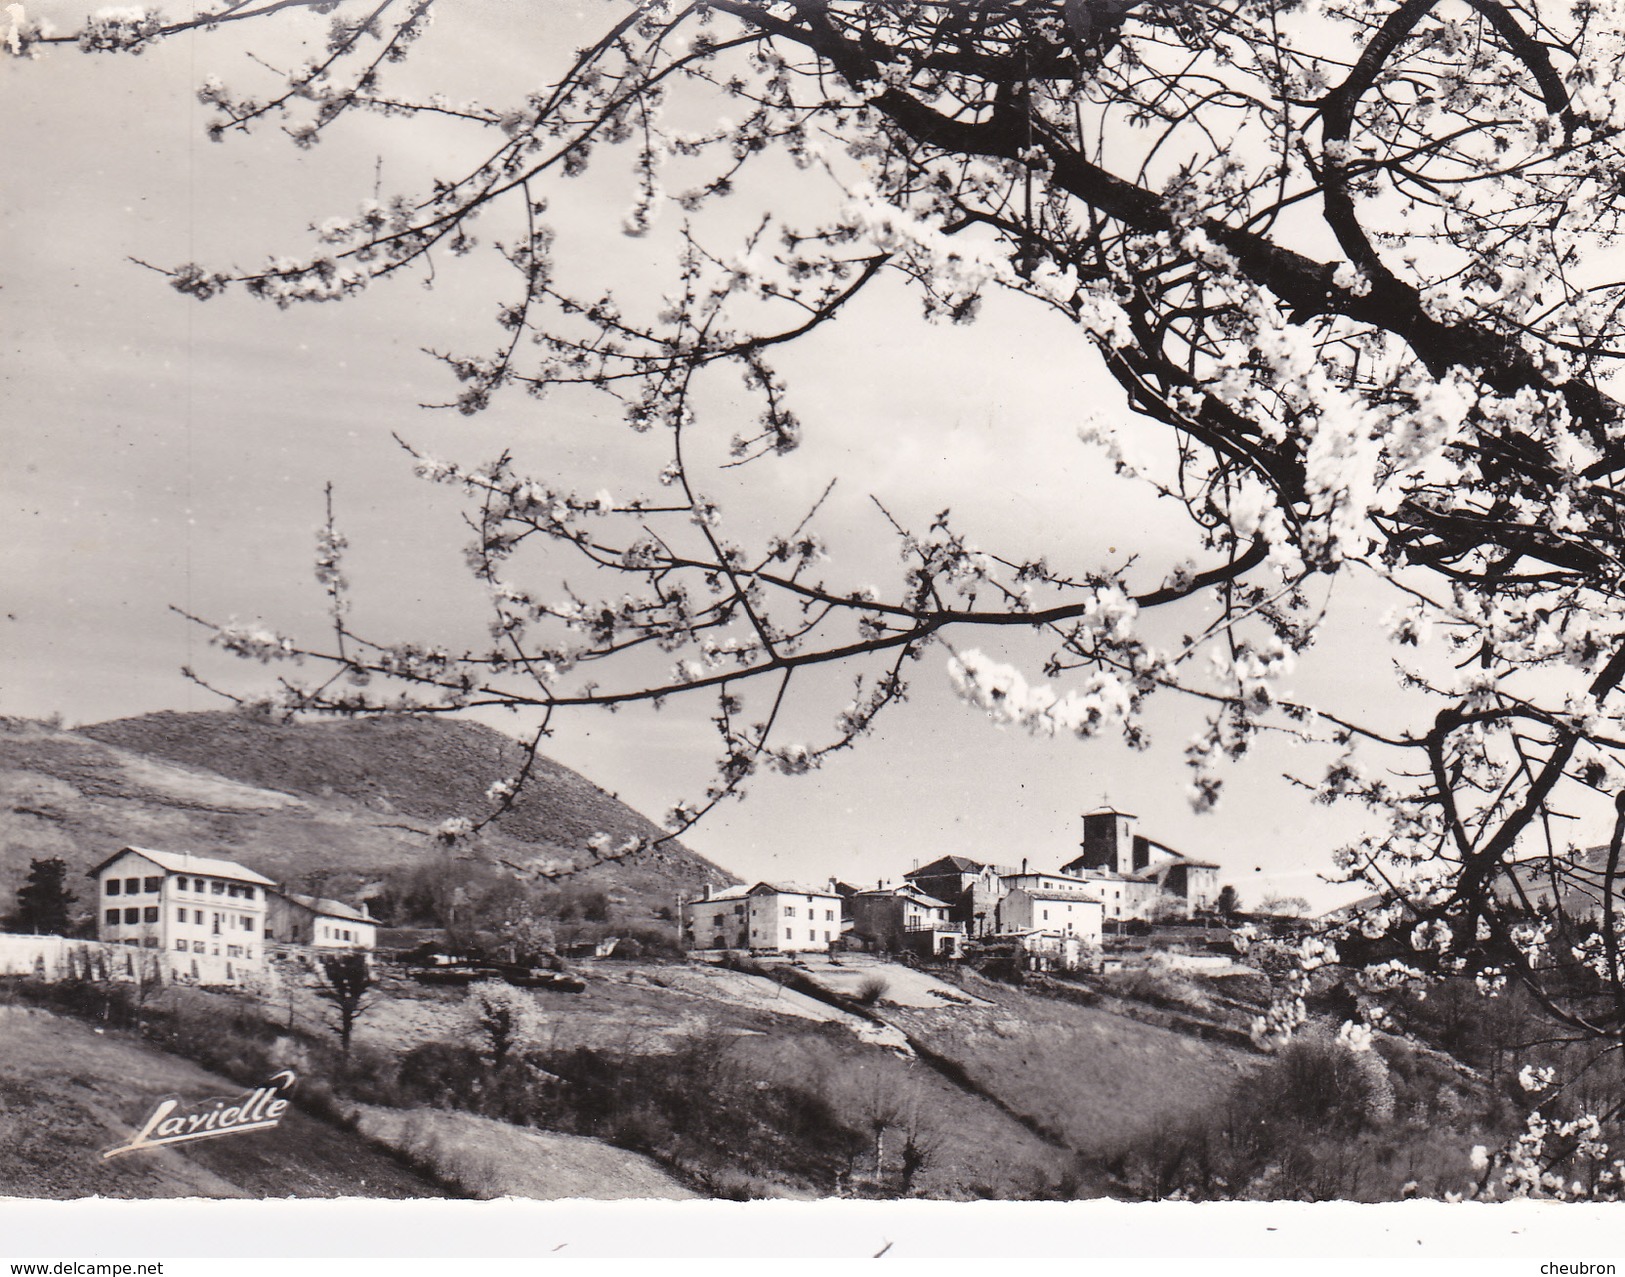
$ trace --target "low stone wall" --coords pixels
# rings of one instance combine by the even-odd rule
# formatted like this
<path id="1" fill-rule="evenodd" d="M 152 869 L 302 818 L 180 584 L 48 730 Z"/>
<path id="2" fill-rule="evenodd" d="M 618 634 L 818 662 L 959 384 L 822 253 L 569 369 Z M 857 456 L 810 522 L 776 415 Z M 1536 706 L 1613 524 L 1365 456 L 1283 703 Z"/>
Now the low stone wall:
<path id="1" fill-rule="evenodd" d="M 69 945 L 86 943 L 70 941 L 60 936 L 48 935 L 0 934 L 0 975 L 36 975 L 46 978 L 58 978 L 64 973 Z"/>
<path id="2" fill-rule="evenodd" d="M 50 935 L 0 934 L 0 976 L 32 976 L 56 981 L 79 975 L 97 979 L 132 980 L 138 976 L 143 961 L 157 960 L 167 982 L 224 985 L 252 983 L 270 978 L 264 968 L 212 955 L 197 955 Z"/>

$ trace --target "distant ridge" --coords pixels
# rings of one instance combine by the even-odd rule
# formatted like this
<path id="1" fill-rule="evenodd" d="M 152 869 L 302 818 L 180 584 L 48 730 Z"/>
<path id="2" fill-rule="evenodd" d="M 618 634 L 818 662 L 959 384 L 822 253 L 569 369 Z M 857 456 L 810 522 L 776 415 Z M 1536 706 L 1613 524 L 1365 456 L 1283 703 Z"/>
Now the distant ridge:
<path id="1" fill-rule="evenodd" d="M 32 856 L 61 855 L 80 870 L 127 841 L 234 858 L 283 881 L 325 871 L 363 877 L 442 854 L 429 833 L 446 818 L 489 811 L 485 792 L 494 781 L 517 774 L 525 754 L 518 742 L 486 726 L 464 721 L 394 717 L 287 724 L 236 711 L 188 713 L 166 711 L 67 731 L 23 720 L 0 720 L 0 904 L 6 904 Z M 525 792 L 485 838 L 491 853 L 516 863 L 582 868 L 571 880 L 605 890 L 650 911 L 682 892 L 737 882 L 734 876 L 674 841 L 617 862 L 592 864 L 586 841 L 602 831 L 616 844 L 662 833 L 653 823 L 572 769 L 539 757 Z"/>

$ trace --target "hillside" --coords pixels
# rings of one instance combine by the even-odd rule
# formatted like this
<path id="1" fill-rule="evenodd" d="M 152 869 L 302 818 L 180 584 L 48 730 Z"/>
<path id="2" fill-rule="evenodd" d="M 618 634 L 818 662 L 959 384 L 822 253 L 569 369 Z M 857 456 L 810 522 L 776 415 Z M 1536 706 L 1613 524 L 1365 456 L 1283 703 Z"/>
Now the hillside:
<path id="1" fill-rule="evenodd" d="M 242 1094 L 246 1088 L 183 1059 L 122 1036 L 101 1033 L 75 1020 L 28 1007 L 0 1005 L 0 1039 L 6 1043 L 6 1069 L 0 1084 L 0 1196 L 75 1198 L 93 1195 L 122 1198 L 192 1197 L 257 1198 L 362 1196 L 388 1198 L 447 1196 L 446 1190 L 368 1140 L 291 1109 L 278 1128 L 103 1160 L 100 1150 L 127 1141 L 160 1099 L 174 1094 L 194 1101 Z"/>
<path id="2" fill-rule="evenodd" d="M 150 845 L 234 858 L 286 882 L 317 875 L 337 876 L 336 889 L 350 889 L 376 875 L 431 860 L 440 854 L 431 832 L 446 818 L 488 810 L 484 794 L 493 781 L 516 773 L 523 751 L 511 738 L 474 723 L 394 718 L 288 725 L 235 713 L 180 714 L 166 712 L 68 731 L 19 720 L 0 720 L 0 902 L 8 903 L 31 857 L 60 855 L 78 872 L 125 844 Z M 615 842 L 659 832 L 651 822 L 572 770 L 542 758 L 518 804 L 483 839 L 485 853 L 516 863 L 561 866 L 587 863 L 587 838 L 602 831 Z M 631 913 L 646 913 L 703 884 L 726 885 L 736 878 L 674 842 L 619 863 L 590 865 L 571 881 L 623 900 Z"/>

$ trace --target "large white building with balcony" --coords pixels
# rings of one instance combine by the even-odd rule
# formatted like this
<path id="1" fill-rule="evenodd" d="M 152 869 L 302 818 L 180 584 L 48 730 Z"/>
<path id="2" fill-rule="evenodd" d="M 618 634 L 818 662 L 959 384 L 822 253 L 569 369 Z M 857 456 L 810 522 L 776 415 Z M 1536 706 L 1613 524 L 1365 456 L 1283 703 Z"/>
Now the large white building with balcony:
<path id="1" fill-rule="evenodd" d="M 234 862 L 180 852 L 161 851 L 127 846 L 88 871 L 97 884 L 98 938 L 104 942 L 158 951 L 175 977 L 207 983 L 234 982 L 244 974 L 264 969 L 267 892 L 273 881 Z"/>

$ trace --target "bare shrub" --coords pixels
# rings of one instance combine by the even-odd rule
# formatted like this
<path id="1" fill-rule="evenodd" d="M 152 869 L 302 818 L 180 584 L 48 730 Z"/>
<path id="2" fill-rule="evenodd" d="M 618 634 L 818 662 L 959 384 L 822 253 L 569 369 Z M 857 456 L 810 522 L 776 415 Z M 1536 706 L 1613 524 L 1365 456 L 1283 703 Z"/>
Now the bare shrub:
<path id="1" fill-rule="evenodd" d="M 859 1003 L 865 1006 L 875 1006 L 890 989 L 889 981 L 881 976 L 872 974 L 865 977 L 859 984 L 856 996 Z"/>
<path id="2" fill-rule="evenodd" d="M 1273 1105 L 1280 1116 L 1328 1131 L 1355 1133 L 1385 1124 L 1394 1116 L 1394 1087 L 1385 1062 L 1373 1050 L 1354 1051 L 1324 1036 L 1302 1036 L 1288 1043 L 1259 1077 L 1259 1093 L 1271 1096 Z"/>
<path id="3" fill-rule="evenodd" d="M 536 1041 L 542 1026 L 542 1019 L 532 996 L 503 982 L 492 980 L 473 984 L 468 991 L 467 1016 L 471 1032 L 488 1047 L 494 1065 L 500 1068 L 511 1052 L 522 1050 Z"/>
<path id="4" fill-rule="evenodd" d="M 1103 977 L 1108 989 L 1116 995 L 1152 1004 L 1201 1011 L 1210 1010 L 1212 1003 L 1206 992 L 1189 976 L 1176 968 L 1160 955 L 1154 955 L 1146 965 L 1122 970 Z"/>

